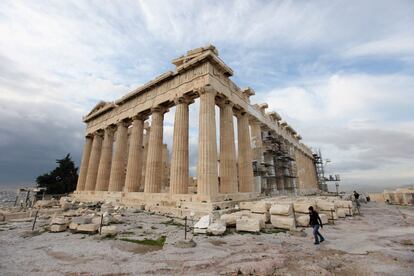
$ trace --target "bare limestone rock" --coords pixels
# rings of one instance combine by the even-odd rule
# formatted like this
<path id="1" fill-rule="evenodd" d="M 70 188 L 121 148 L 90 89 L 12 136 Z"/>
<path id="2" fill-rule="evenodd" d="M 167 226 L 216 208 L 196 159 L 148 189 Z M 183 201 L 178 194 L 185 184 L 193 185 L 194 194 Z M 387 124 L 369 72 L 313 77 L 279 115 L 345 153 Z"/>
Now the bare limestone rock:
<path id="1" fill-rule="evenodd" d="M 236 231 L 255 232 L 260 232 L 261 228 L 261 224 L 259 219 L 255 218 L 241 217 L 243 218 L 237 219 L 236 226 Z"/>
<path id="2" fill-rule="evenodd" d="M 295 226 L 295 222 L 294 218 L 289 217 L 285 216 L 277 215 L 272 215 L 271 218 L 271 222 L 274 227 L 282 229 L 292 230 L 296 228 Z"/>
<path id="3" fill-rule="evenodd" d="M 250 210 L 254 213 L 268 213 L 271 206 L 271 204 L 270 202 L 262 201 L 257 201 L 259 202 L 255 202 Z"/>

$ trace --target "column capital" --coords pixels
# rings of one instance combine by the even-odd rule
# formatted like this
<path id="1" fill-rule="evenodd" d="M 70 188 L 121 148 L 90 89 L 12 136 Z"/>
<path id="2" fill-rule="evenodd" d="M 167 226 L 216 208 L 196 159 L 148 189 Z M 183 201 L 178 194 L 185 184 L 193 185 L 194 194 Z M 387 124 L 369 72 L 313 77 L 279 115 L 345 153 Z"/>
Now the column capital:
<path id="1" fill-rule="evenodd" d="M 104 133 L 114 134 L 116 130 L 116 126 L 115 124 L 111 124 L 107 126 L 106 126 L 104 130 L 106 132 Z"/>
<path id="2" fill-rule="evenodd" d="M 223 106 L 228 105 L 232 107 L 235 105 L 235 104 L 227 98 L 220 98 L 222 99 L 218 99 L 216 102 L 219 107 L 225 107 Z"/>
<path id="3" fill-rule="evenodd" d="M 196 88 L 196 92 L 200 95 L 202 94 L 206 94 L 207 93 L 216 95 L 217 93 L 217 92 L 212 86 L 208 85 L 201 87 L 197 89 Z"/>
<path id="4" fill-rule="evenodd" d="M 176 96 L 173 101 L 174 101 L 174 104 L 177 105 L 183 103 L 188 105 L 195 102 L 194 101 L 194 100 L 187 96 Z"/>
<path id="5" fill-rule="evenodd" d="M 117 128 L 118 127 L 122 125 L 122 126 L 127 127 L 129 126 L 130 122 L 127 121 L 127 119 L 123 119 L 125 120 L 121 120 L 116 123 Z"/>
<path id="6" fill-rule="evenodd" d="M 159 106 L 155 106 L 150 109 L 151 113 L 161 113 L 163 114 L 169 111 L 169 109 L 165 107 L 158 105 Z"/>
<path id="7" fill-rule="evenodd" d="M 236 117 L 245 116 L 247 113 L 247 111 L 243 109 L 239 109 L 241 110 L 236 110 L 234 113 Z"/>
<path id="8" fill-rule="evenodd" d="M 134 121 L 137 120 L 139 120 L 146 121 L 144 120 L 148 119 L 148 115 L 138 114 L 135 115 L 130 118 Z"/>
<path id="9" fill-rule="evenodd" d="M 103 129 L 99 129 L 95 131 L 95 133 L 94 131 L 92 135 L 95 137 L 95 136 L 99 136 L 103 137 L 104 133 L 104 130 Z"/>

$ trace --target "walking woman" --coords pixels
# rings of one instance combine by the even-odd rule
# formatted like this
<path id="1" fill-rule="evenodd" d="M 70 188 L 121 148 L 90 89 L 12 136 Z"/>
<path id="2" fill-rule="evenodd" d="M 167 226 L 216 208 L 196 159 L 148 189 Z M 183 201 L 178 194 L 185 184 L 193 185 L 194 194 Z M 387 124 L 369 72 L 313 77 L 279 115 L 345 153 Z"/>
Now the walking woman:
<path id="1" fill-rule="evenodd" d="M 313 231 L 313 233 L 315 240 L 314 244 L 319 244 L 319 243 L 324 241 L 325 240 L 323 236 L 319 233 L 319 227 L 323 228 L 323 225 L 319 215 L 317 211 L 316 212 L 312 206 L 308 207 L 310 219 L 309 223 L 311 227 L 312 225 Z"/>

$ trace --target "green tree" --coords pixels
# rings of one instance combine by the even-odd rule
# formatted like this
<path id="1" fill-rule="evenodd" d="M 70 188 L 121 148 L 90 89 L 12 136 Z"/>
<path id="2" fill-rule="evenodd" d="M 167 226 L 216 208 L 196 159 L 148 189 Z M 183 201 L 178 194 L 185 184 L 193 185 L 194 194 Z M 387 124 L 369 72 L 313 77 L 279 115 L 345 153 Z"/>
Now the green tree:
<path id="1" fill-rule="evenodd" d="M 46 194 L 63 194 L 75 191 L 78 177 L 77 171 L 79 170 L 71 159 L 70 154 L 67 154 L 65 158 L 56 160 L 56 162 L 58 165 L 55 169 L 48 173 L 41 175 L 36 178 L 36 182 L 38 187 L 46 187 L 47 189 Z"/>

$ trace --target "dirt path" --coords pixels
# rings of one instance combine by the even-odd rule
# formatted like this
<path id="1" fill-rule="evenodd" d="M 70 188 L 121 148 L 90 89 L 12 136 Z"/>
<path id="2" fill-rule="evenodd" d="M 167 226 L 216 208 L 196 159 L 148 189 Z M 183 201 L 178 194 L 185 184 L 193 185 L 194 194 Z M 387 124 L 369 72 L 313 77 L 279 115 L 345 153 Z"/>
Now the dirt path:
<path id="1" fill-rule="evenodd" d="M 175 246 L 177 242 L 183 239 L 183 228 L 178 225 L 169 225 L 165 217 L 140 213 L 127 213 L 125 225 L 119 225 L 123 232 L 122 237 L 141 237 L 156 238 L 162 235 L 168 236 L 164 248 L 155 248 L 116 239 L 101 239 L 97 236 L 66 233 L 44 233 L 37 235 L 30 234 L 31 223 L 25 222 L 2 225 L 0 233 L 0 275 L 167 275 L 238 275 L 236 273 L 262 275 L 411 275 L 414 270 L 414 207 L 405 207 L 387 206 L 383 204 L 370 203 L 362 206 L 362 215 L 339 221 L 334 225 L 325 226 L 322 231 L 327 240 L 320 245 L 313 245 L 311 229 L 305 229 L 306 236 L 292 235 L 286 233 L 268 234 L 262 233 L 258 235 L 233 233 L 222 237 L 209 237 L 201 235 L 193 237 L 196 247 L 182 248 Z M 47 222 L 40 221 L 38 229 Z"/>

